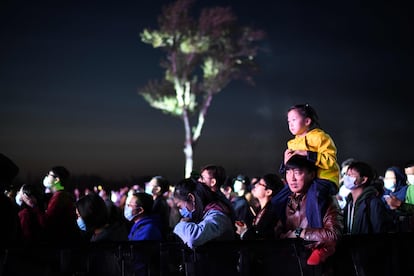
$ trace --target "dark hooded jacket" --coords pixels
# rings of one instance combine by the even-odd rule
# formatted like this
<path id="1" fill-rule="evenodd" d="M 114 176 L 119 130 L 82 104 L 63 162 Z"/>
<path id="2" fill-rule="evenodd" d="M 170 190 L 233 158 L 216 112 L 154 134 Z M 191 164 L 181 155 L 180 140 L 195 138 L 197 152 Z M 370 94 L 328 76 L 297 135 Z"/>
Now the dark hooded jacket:
<path id="1" fill-rule="evenodd" d="M 378 195 L 378 191 L 372 186 L 368 186 L 363 191 L 361 195 L 357 198 L 356 202 L 353 201 L 352 194 L 349 194 L 347 201 L 348 201 L 344 209 L 344 233 L 349 234 L 361 234 L 384 233 L 388 232 L 392 229 L 393 225 L 392 217 L 390 215 L 381 199 Z"/>

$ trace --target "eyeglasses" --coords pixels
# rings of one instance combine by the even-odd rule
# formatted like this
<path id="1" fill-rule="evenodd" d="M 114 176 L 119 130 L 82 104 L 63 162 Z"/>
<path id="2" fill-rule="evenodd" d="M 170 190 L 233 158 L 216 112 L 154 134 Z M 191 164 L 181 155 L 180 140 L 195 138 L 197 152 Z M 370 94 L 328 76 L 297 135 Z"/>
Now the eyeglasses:
<path id="1" fill-rule="evenodd" d="M 258 182 L 254 184 L 254 186 L 258 185 L 262 186 L 266 189 L 267 189 L 267 185 L 263 184 L 259 182 Z"/>

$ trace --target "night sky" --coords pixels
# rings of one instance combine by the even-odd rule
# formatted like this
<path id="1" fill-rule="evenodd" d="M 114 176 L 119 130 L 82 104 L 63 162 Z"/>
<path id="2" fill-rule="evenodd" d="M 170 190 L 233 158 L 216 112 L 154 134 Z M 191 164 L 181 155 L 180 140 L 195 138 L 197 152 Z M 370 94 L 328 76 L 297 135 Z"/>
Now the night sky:
<path id="1" fill-rule="evenodd" d="M 184 176 L 184 155 L 182 151 L 184 132 L 182 121 L 150 107 L 137 92 L 149 79 L 161 79 L 164 73 L 158 64 L 164 53 L 140 41 L 139 34 L 145 27 L 157 28 L 157 17 L 161 12 L 161 6 L 172 1 L 26 1 L 3 0 L 0 5 L 0 150 L 16 162 L 20 169 L 19 178 L 26 179 L 44 175 L 53 165 L 65 165 L 74 175 L 93 174 L 112 179 L 144 175 L 163 175 L 175 182 Z M 414 25 L 408 1 L 276 1 L 261 0 L 247 1 L 199 1 L 196 7 L 231 6 L 240 23 L 264 30 L 267 37 L 258 56 L 261 72 L 254 77 L 256 85 L 252 86 L 240 81 L 234 81 L 214 98 L 194 158 L 194 170 L 209 162 L 223 165 L 229 174 L 260 175 L 277 170 L 288 140 L 292 137 L 287 127 L 286 112 L 290 106 L 299 103 L 309 103 L 317 110 L 323 129 L 332 136 L 338 149 L 338 162 L 350 157 L 368 162 L 381 174 L 391 165 L 402 165 L 414 156 L 414 112 L 413 105 Z"/>

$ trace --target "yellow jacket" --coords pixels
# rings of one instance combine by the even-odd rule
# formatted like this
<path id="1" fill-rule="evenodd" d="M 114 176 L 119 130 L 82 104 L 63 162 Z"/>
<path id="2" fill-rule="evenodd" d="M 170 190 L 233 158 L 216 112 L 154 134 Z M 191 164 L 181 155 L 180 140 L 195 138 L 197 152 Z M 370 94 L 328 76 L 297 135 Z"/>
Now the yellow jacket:
<path id="1" fill-rule="evenodd" d="M 329 135 L 319 128 L 315 128 L 310 131 L 304 136 L 296 136 L 292 139 L 287 142 L 288 149 L 295 150 L 304 150 L 308 151 L 308 159 L 312 160 L 318 168 L 317 174 L 318 178 L 325 179 L 333 182 L 339 187 L 339 178 L 340 170 L 339 166 L 337 162 L 337 150 L 333 140 Z"/>

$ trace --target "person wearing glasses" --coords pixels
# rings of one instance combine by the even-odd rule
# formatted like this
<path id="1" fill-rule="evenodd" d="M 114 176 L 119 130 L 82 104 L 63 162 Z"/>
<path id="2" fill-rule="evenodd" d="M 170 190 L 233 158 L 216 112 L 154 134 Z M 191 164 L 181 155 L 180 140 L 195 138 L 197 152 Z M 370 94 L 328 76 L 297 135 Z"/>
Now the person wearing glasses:
<path id="1" fill-rule="evenodd" d="M 240 239 L 245 240 L 275 240 L 275 235 L 274 228 L 277 222 L 274 218 L 273 210 L 271 204 L 272 197 L 278 193 L 285 185 L 279 175 L 273 173 L 269 173 L 259 178 L 259 179 L 253 186 L 251 192 L 253 196 L 257 199 L 260 204 L 260 208 L 253 220 L 251 227 L 247 227 L 246 223 L 242 221 L 236 221 L 235 225 L 237 229 L 236 232 L 240 235 Z M 243 267 L 243 271 L 247 271 L 247 275 L 266 275 L 267 270 L 272 271 L 274 268 L 274 255 L 262 248 L 258 250 L 252 249 L 241 252 L 241 266 Z"/>
<path id="2" fill-rule="evenodd" d="M 66 243 L 70 244 L 72 242 L 81 240 L 81 233 L 76 222 L 77 221 L 77 217 L 75 209 L 75 200 L 73 194 L 65 190 L 65 184 L 69 181 L 70 173 L 64 166 L 55 166 L 50 169 L 43 180 L 43 185 L 50 193 L 50 198 L 47 203 L 47 206 L 45 210 L 44 227 L 47 241 L 54 243 Z"/>
<path id="3" fill-rule="evenodd" d="M 247 225 L 241 221 L 237 221 L 235 225 L 237 229 L 237 234 L 239 234 L 241 239 L 246 240 L 252 240 L 275 239 L 274 228 L 276 222 L 273 215 L 270 215 L 272 211 L 271 204 L 270 202 L 272 197 L 280 191 L 285 185 L 282 180 L 281 177 L 273 173 L 269 173 L 260 178 L 258 182 L 256 182 L 252 188 L 252 193 L 255 198 L 257 198 L 260 204 L 260 209 L 254 219 L 251 227 L 247 229 Z"/>
<path id="4" fill-rule="evenodd" d="M 162 225 L 159 214 L 153 214 L 153 205 L 154 201 L 152 196 L 146 193 L 141 192 L 137 192 L 127 197 L 126 202 L 124 209 L 124 215 L 127 220 L 134 223 L 132 227 L 128 236 L 128 239 L 132 241 L 145 240 L 155 240 L 159 241 L 163 240 L 162 229 Z"/>
<path id="5" fill-rule="evenodd" d="M 208 187 L 214 192 L 221 193 L 220 188 L 225 182 L 226 178 L 226 172 L 223 166 L 213 164 L 209 164 L 204 166 L 203 166 L 200 171 L 200 175 L 199 176 L 198 181 L 202 183 Z"/>
<path id="6" fill-rule="evenodd" d="M 144 192 L 137 192 L 127 197 L 124 209 L 124 215 L 127 220 L 133 222 L 133 224 L 128 236 L 128 241 L 148 241 L 159 242 L 164 240 L 162 222 L 159 214 L 154 212 L 153 206 L 154 202 L 153 196 Z M 138 244 L 137 248 L 142 250 L 135 251 L 131 263 L 127 266 L 131 273 L 134 273 L 130 275 L 147 275 L 147 270 L 149 265 L 152 274 L 156 275 L 160 274 L 159 259 L 159 251 L 155 250 L 153 251 L 145 249 L 144 254 L 142 248 Z"/>

